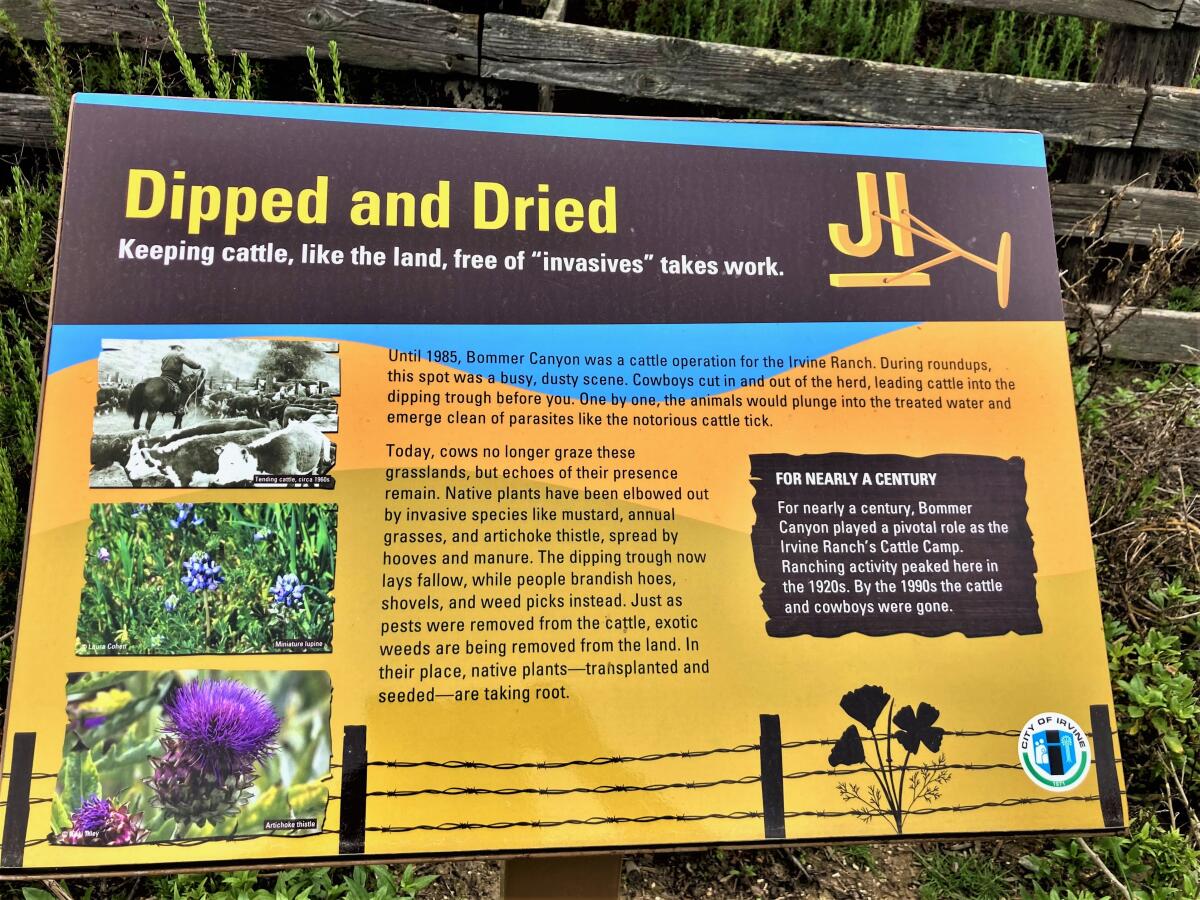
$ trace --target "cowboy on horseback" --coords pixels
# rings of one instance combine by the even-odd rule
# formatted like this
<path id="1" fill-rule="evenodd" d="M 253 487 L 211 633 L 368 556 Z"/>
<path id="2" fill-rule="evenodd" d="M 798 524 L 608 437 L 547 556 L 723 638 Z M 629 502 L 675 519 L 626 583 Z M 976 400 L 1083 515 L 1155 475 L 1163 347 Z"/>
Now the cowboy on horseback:
<path id="1" fill-rule="evenodd" d="M 178 397 L 185 367 L 198 370 L 202 369 L 202 365 L 185 355 L 183 344 L 171 344 L 168 353 L 161 359 L 161 375 L 171 386 L 174 392 L 171 401 L 173 406 Z"/>
<path id="2" fill-rule="evenodd" d="M 161 375 L 144 380 L 133 387 L 126 404 L 126 411 L 133 420 L 133 429 L 140 429 L 142 414 L 146 415 L 146 430 L 152 430 L 157 415 L 161 412 L 174 414 L 173 429 L 181 428 L 185 410 L 190 402 L 197 402 L 204 396 L 204 370 L 200 364 L 186 355 L 182 344 L 171 344 L 168 353 L 161 359 Z M 196 369 L 198 374 L 189 376 L 184 374 L 185 369 Z"/>

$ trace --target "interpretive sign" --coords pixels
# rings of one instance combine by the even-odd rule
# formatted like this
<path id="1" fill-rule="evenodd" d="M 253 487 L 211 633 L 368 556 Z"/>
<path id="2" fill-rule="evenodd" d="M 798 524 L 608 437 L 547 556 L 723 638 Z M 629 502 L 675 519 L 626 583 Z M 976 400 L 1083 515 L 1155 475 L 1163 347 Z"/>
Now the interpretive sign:
<path id="1" fill-rule="evenodd" d="M 742 122 L 676 121 L 79 95 L 72 112 L 38 454 L 4 747 L 2 873 L 109 872 L 250 864 L 940 835 L 1122 829 L 1125 813 L 1061 311 L 1042 140 L 1037 134 Z"/>

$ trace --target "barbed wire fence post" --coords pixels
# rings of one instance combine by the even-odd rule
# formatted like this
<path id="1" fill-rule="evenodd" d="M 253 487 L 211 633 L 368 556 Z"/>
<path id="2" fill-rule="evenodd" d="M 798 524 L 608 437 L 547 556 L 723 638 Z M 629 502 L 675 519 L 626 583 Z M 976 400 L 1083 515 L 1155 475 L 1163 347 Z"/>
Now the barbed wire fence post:
<path id="1" fill-rule="evenodd" d="M 36 732 L 18 732 L 13 735 L 13 744 L 8 774 L 8 788 L 3 833 L 0 839 L 0 865 L 6 868 L 22 867 L 28 827 Z"/>
<path id="2" fill-rule="evenodd" d="M 761 789 L 763 808 L 764 836 L 768 839 L 785 839 L 786 835 L 782 749 L 780 716 L 772 714 L 759 714 L 760 726 L 759 749 Z"/>
<path id="3" fill-rule="evenodd" d="M 1114 742 L 1108 705 L 1091 705 L 1090 712 L 1092 741 L 1102 816 L 1105 828 L 1124 828 L 1125 820 L 1121 789 L 1114 751 Z"/>
<path id="4" fill-rule="evenodd" d="M 343 731 L 342 778 L 339 805 L 339 851 L 341 855 L 363 854 L 365 847 L 367 785 L 368 762 L 365 725 L 346 725 Z"/>

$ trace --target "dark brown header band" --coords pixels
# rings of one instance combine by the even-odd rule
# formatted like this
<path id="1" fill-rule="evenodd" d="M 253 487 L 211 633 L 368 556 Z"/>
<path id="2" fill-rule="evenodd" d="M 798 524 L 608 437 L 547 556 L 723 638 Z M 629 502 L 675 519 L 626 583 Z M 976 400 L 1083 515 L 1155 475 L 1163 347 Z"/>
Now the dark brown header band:
<path id="1" fill-rule="evenodd" d="M 865 129 L 847 129 L 846 155 L 403 127 L 76 103 L 72 121 L 54 308 L 54 324 L 155 323 L 660 323 L 809 321 L 1056 320 L 1062 315 L 1045 170 L 1030 166 L 881 158 L 857 141 Z M 153 218 L 126 218 L 133 168 L 158 173 L 161 212 Z M 862 227 L 860 173 L 873 177 L 880 216 L 872 219 L 878 249 Z M 510 206 L 506 228 L 476 228 L 475 214 L 498 218 L 498 194 L 477 183 L 502 185 Z M 154 211 L 154 177 L 137 180 L 132 201 L 144 214 Z M 353 201 L 360 190 L 378 194 L 380 225 L 352 223 L 370 215 Z M 319 178 L 323 177 L 324 222 L 300 223 L 300 192 L 309 189 L 307 214 L 316 215 Z M 412 193 L 413 226 L 403 225 L 405 198 L 393 200 L 398 225 L 387 226 L 388 193 Z M 513 229 L 521 197 L 530 197 L 525 232 Z M 248 213 L 252 202 L 255 215 L 225 234 L 225 215 Z M 830 229 L 839 223 L 854 254 L 839 251 Z M 275 218 L 291 202 L 291 218 L 273 224 L 263 219 L 271 203 Z M 188 234 L 189 215 L 217 216 Z"/>

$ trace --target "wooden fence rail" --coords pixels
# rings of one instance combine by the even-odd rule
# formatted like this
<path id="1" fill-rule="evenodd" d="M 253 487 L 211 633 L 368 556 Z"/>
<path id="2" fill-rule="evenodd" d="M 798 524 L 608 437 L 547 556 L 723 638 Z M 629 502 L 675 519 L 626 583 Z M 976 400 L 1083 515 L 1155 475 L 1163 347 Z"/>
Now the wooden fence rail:
<path id="1" fill-rule="evenodd" d="M 1050 138 L 1094 147 L 1189 149 L 1200 144 L 1200 90 L 1173 87 L 1146 89 L 1130 85 L 1106 85 L 949 70 L 804 54 L 626 32 L 556 21 L 498 14 L 479 16 L 454 13 L 429 5 L 391 0 L 343 0 L 337 5 L 286 0 L 210 0 L 207 15 L 219 50 L 272 58 L 303 55 L 306 47 L 337 39 L 347 61 L 371 67 L 473 75 L 647 98 L 714 104 L 810 118 L 889 123 L 1035 129 Z M 110 43 L 115 32 L 126 44 L 162 46 L 164 36 L 157 10 L 145 0 L 57 0 L 59 23 L 65 41 Z M 7 0 L 6 7 L 23 35 L 36 39 L 42 32 L 38 0 Z M 201 47 L 194 7 L 177 3 L 177 25 L 189 50 Z M 1179 0 L 1139 0 L 1144 8 L 1173 4 Z M 1072 0 L 1100 12 L 1104 5 L 1091 0 Z M 1108 0 L 1109 6 L 1124 6 L 1123 0 Z"/>
<path id="2" fill-rule="evenodd" d="M 497 14 L 484 16 L 480 72 L 481 76 L 640 97 L 722 105 L 814 119 L 1038 130 L 1051 139 L 1122 149 L 1133 147 L 1147 92 L 1138 88 L 936 69 L 720 44 Z"/>
<path id="3" fill-rule="evenodd" d="M 1067 307 L 1065 314 L 1067 325 L 1080 331 L 1080 351 L 1088 355 L 1100 353 L 1109 358 L 1149 362 L 1167 362 L 1200 366 L 1200 314 L 1180 311 L 1126 307 L 1118 307 L 1115 313 L 1110 305 L 1088 304 L 1084 309 Z"/>
<path id="4" fill-rule="evenodd" d="M 43 97 L 36 95 L 4 93 L 0 95 L 0 145 L 44 147 L 53 144 L 55 137 L 49 102 Z"/>
<path id="5" fill-rule="evenodd" d="M 432 5 L 394 0 L 339 0 L 335 3 L 286 0 L 207 0 L 207 18 L 214 43 L 221 54 L 242 51 L 259 58 L 303 57 L 309 44 L 323 49 L 329 40 L 336 40 L 345 61 L 373 68 L 477 75 L 478 16 L 454 13 Z M 112 44 L 114 33 L 124 46 L 165 48 L 167 39 L 162 17 L 153 0 L 54 0 L 59 30 L 64 42 Z M 34 40 L 42 39 L 43 15 L 41 0 L 4 0 L 3 7 L 24 37 Z M 170 9 L 187 51 L 202 52 L 196 0 L 175 0 Z"/>
<path id="6" fill-rule="evenodd" d="M 272 23 L 282 24 L 288 31 L 345 28 L 349 33 L 359 29 L 369 38 L 375 24 L 394 21 L 410 7 L 423 5 L 395 0 L 339 0 L 335 2 L 288 2 L 284 0 L 252 0 L 243 4 L 225 0 L 210 0 L 209 15 L 215 25 L 238 19 L 271 43 L 277 43 L 287 35 L 272 35 L 263 30 Z M 925 0 L 931 3 L 962 8 L 1069 16 L 1152 29 L 1200 25 L 1200 0 Z M 58 0 L 57 4 L 67 41 L 88 41 L 83 29 L 100 26 L 93 34 L 110 35 L 114 31 L 137 34 L 158 21 L 159 15 L 154 2 L 88 2 L 84 0 Z M 6 0 L 5 9 L 24 28 L 40 19 L 40 0 Z M 195 18 L 194 3 L 172 4 L 172 12 L 182 20 Z M 286 56 L 296 52 L 280 47 Z M 113 9 L 119 11 L 116 20 L 111 18 Z M 457 17 L 474 20 L 474 16 Z"/>
<path id="7" fill-rule="evenodd" d="M 1148 245 L 1182 231 L 1184 247 L 1200 247 L 1200 200 L 1195 193 L 1135 187 L 1114 187 L 1105 185 L 1056 183 L 1050 186 L 1056 234 L 1090 238 L 1103 232 L 1106 240 L 1113 243 Z"/>
<path id="8" fill-rule="evenodd" d="M 1188 24 L 1187 20 L 1200 17 L 1200 0 L 930 0 L 933 2 L 960 7 L 1073 16 L 1147 28 L 1162 29 L 1170 28 L 1177 24 Z"/>

